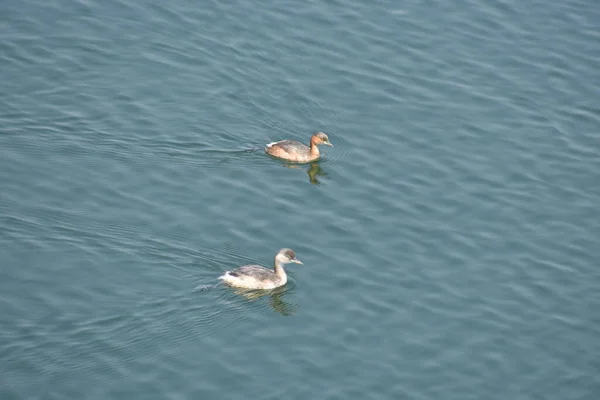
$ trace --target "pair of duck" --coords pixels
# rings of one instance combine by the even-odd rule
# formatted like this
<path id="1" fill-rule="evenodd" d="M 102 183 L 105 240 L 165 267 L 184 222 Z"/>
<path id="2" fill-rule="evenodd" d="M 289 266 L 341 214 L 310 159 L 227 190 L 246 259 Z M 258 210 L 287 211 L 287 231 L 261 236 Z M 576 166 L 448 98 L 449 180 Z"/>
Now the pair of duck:
<path id="1" fill-rule="evenodd" d="M 276 255 L 274 261 L 274 267 L 272 270 L 259 265 L 245 265 L 231 271 L 227 271 L 219 278 L 229 286 L 250 289 L 273 289 L 287 284 L 287 275 L 284 269 L 284 265 L 292 263 L 304 264 L 296 258 L 294 251 L 288 248 L 283 248 Z M 289 161 L 303 163 L 311 162 L 320 158 L 319 145 L 324 145 L 333 146 L 329 141 L 328 136 L 322 132 L 318 132 L 312 135 L 310 142 L 310 147 L 293 140 L 284 140 L 267 144 L 265 150 L 267 154 Z"/>

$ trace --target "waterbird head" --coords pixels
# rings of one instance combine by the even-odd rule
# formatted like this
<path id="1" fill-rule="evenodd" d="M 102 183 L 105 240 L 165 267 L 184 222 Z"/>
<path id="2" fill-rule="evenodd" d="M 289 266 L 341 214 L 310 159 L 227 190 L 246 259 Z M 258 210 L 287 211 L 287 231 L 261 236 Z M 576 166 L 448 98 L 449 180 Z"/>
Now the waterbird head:
<path id="1" fill-rule="evenodd" d="M 294 251 L 288 248 L 282 248 L 276 256 L 276 262 L 284 264 L 295 263 L 300 264 L 304 264 L 299 260 L 297 259 L 295 254 Z"/>
<path id="2" fill-rule="evenodd" d="M 315 144 L 320 144 L 327 145 L 333 147 L 333 146 L 329 141 L 328 136 L 323 132 L 316 132 L 312 137 Z"/>

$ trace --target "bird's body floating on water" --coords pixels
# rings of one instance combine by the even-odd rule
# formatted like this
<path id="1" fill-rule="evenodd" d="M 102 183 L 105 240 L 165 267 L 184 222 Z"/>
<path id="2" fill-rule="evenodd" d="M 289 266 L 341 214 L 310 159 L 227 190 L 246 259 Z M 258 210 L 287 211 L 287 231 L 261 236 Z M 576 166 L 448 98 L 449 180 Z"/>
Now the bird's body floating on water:
<path id="1" fill-rule="evenodd" d="M 288 248 L 282 248 L 275 257 L 273 270 L 264 267 L 259 265 L 245 265 L 231 271 L 226 271 L 219 279 L 223 280 L 226 284 L 230 286 L 251 289 L 272 289 L 287 284 L 287 275 L 282 265 L 293 263 L 302 264 L 302 262 L 296 258 L 294 251 Z"/>
<path id="2" fill-rule="evenodd" d="M 267 144 L 265 151 L 272 156 L 294 162 L 305 163 L 320 159 L 320 152 L 318 148 L 319 145 L 324 145 L 333 146 L 329 141 L 328 136 L 322 132 L 318 132 L 313 134 L 310 140 L 310 147 L 304 144 L 294 140 L 284 140 Z"/>

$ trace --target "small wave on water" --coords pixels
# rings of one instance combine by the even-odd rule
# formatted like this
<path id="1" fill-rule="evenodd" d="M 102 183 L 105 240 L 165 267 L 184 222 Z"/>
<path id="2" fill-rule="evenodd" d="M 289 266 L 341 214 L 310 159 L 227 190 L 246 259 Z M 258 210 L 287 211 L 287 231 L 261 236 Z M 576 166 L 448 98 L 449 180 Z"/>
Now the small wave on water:
<path id="1" fill-rule="evenodd" d="M 268 165 L 270 160 L 264 156 L 264 149 L 257 144 L 250 143 L 241 145 L 237 144 L 231 148 L 217 147 L 199 143 L 161 143 L 153 145 L 153 156 L 167 162 L 174 162 L 184 164 L 204 169 L 225 169 L 238 168 L 252 166 L 256 167 Z"/>
<path id="2" fill-rule="evenodd" d="M 294 96 L 290 98 L 278 94 L 262 85 L 259 90 L 244 88 L 244 96 L 255 111 L 254 119 L 248 123 L 257 130 L 262 130 L 266 128 L 268 132 L 265 137 L 266 143 L 286 139 L 292 139 L 308 144 L 311 135 L 318 131 L 323 131 L 329 136 L 334 148 L 325 150 L 326 155 L 320 160 L 325 163 L 345 163 L 352 155 L 353 143 L 351 138 L 344 134 L 340 128 L 340 124 L 356 119 L 356 114 L 324 105 L 305 96 Z M 271 108 L 263 107 L 259 98 L 267 99 L 278 104 L 284 104 L 290 118 L 286 121 L 281 116 L 273 117 L 270 112 Z M 298 127 L 302 125 L 311 127 L 305 130 Z"/>
<path id="3" fill-rule="evenodd" d="M 350 137 L 343 132 L 343 126 L 356 118 L 354 114 L 341 109 L 335 105 L 324 105 L 310 99 L 305 95 L 296 95 L 290 100 L 262 87 L 257 90 L 243 87 L 228 95 L 237 101 L 245 104 L 243 113 L 234 117 L 234 122 L 225 122 L 206 119 L 199 125 L 192 125 L 183 134 L 136 143 L 137 147 L 142 146 L 154 160 L 180 164 L 201 169 L 213 169 L 228 170 L 240 168 L 258 168 L 273 166 L 273 159 L 263 152 L 267 143 L 287 139 L 297 140 L 308 145 L 310 136 L 319 130 L 328 133 L 334 148 L 321 148 L 323 155 L 320 161 L 321 165 L 344 163 L 352 157 L 352 151 L 355 146 Z M 286 109 L 277 115 L 273 115 L 273 108 L 267 106 L 274 101 Z M 315 183 L 315 174 L 309 173 L 311 183 Z"/>

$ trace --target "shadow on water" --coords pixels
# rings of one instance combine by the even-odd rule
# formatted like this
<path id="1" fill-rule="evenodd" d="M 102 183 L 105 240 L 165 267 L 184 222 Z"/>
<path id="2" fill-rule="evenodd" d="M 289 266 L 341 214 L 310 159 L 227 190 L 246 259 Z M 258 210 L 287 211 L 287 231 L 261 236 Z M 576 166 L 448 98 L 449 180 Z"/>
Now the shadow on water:
<path id="1" fill-rule="evenodd" d="M 279 162 L 283 167 L 294 169 L 305 169 L 311 184 L 321 185 L 319 177 L 323 178 L 328 176 L 321 164 L 332 162 L 332 160 L 325 158 L 308 163 L 295 163 L 279 159 L 266 154 L 263 148 L 256 145 L 252 145 L 242 149 L 171 149 L 165 155 L 183 163 L 189 163 L 201 168 L 218 168 L 222 169 L 233 168 L 242 168 L 250 163 L 255 166 L 260 166 L 267 167 L 274 162 Z"/>
<path id="2" fill-rule="evenodd" d="M 283 166 L 287 168 L 297 169 L 301 169 L 305 168 L 311 184 L 315 184 L 317 185 L 321 184 L 317 177 L 327 177 L 327 174 L 320 165 L 320 161 L 314 161 L 309 164 L 308 168 L 306 168 L 306 165 L 289 163 L 283 163 Z"/>
<path id="3" fill-rule="evenodd" d="M 316 176 L 327 177 L 327 173 L 322 169 L 319 163 L 320 162 L 315 162 L 313 163 L 312 163 L 307 171 L 308 177 L 309 175 L 309 180 L 311 184 L 320 184 Z"/>
<path id="4" fill-rule="evenodd" d="M 311 162 L 307 164 L 305 163 L 295 163 L 278 159 L 274 157 L 270 157 L 276 161 L 280 162 L 282 166 L 286 168 L 306 170 L 306 174 L 308 175 L 308 181 L 314 185 L 320 185 L 321 183 L 317 177 L 327 177 L 327 173 L 321 166 L 321 160 Z"/>
<path id="5" fill-rule="evenodd" d="M 284 299 L 285 295 L 290 289 L 286 286 L 281 287 L 270 290 L 251 290 L 239 288 L 232 288 L 232 292 L 243 297 L 249 301 L 255 301 L 263 297 L 269 296 L 269 305 L 277 312 L 285 316 L 289 316 L 294 314 L 297 308 L 291 303 Z"/>
<path id="6" fill-rule="evenodd" d="M 200 292 L 205 292 L 216 289 L 227 290 L 249 302 L 253 302 L 269 295 L 269 305 L 277 312 L 285 316 L 292 316 L 296 311 L 296 307 L 290 302 L 284 299 L 285 295 L 290 289 L 287 285 L 285 286 L 269 290 L 255 290 L 240 288 L 229 287 L 221 283 L 217 283 L 212 285 L 200 285 L 195 288 L 195 291 Z"/>

